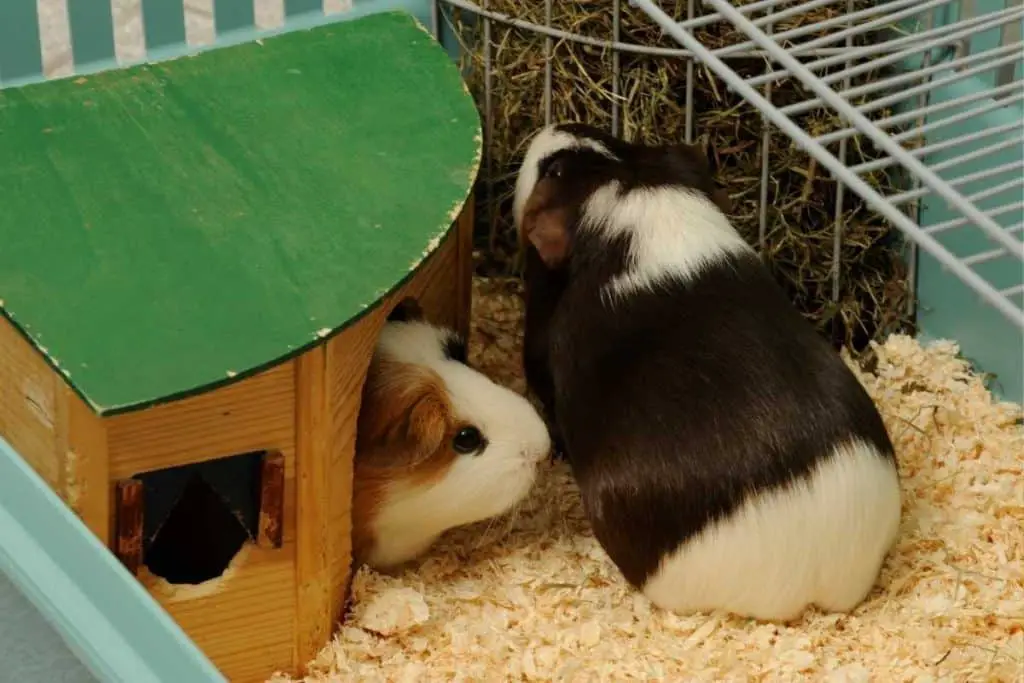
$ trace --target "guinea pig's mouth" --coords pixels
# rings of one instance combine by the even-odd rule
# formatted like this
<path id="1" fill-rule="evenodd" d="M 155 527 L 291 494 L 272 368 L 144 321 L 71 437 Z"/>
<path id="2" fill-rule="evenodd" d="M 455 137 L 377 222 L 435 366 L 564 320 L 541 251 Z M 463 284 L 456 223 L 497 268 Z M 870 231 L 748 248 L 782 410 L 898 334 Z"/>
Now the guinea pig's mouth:
<path id="1" fill-rule="evenodd" d="M 529 495 L 537 481 L 540 474 L 539 463 L 535 462 L 531 462 L 522 464 L 521 474 L 517 476 L 518 480 L 515 487 L 516 492 L 515 499 L 520 501 Z"/>
<path id="2" fill-rule="evenodd" d="M 549 449 L 541 451 L 526 451 L 522 452 L 522 457 L 521 461 L 524 467 L 531 469 L 535 469 L 540 466 L 540 464 L 548 460 L 550 460 L 553 454 L 553 450 L 549 448 Z"/>

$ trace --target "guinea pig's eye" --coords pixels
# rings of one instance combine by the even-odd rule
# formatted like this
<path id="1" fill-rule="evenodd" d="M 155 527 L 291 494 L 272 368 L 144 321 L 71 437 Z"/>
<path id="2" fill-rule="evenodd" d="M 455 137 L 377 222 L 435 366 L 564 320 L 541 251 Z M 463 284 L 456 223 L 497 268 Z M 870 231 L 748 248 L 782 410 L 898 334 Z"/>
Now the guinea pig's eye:
<path id="1" fill-rule="evenodd" d="M 546 166 L 542 175 L 546 178 L 561 178 L 564 172 L 564 163 L 562 159 L 558 158 L 550 161 Z"/>
<path id="2" fill-rule="evenodd" d="M 476 427 L 468 426 L 461 429 L 454 437 L 452 442 L 452 446 L 455 451 L 460 454 L 470 454 L 482 450 L 485 444 L 483 436 Z"/>

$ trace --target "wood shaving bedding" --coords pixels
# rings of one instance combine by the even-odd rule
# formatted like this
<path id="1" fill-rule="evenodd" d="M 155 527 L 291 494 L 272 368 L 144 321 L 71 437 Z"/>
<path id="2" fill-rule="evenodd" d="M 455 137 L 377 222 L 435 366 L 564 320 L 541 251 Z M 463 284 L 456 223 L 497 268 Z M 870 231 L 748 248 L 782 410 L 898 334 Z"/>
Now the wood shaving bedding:
<path id="1" fill-rule="evenodd" d="M 679 616 L 653 608 L 645 598 L 628 588 L 591 535 L 568 469 L 562 464 L 548 465 L 530 499 L 508 517 L 449 532 L 427 555 L 393 577 L 361 569 L 353 580 L 353 612 L 300 680 L 277 674 L 272 683 L 364 681 L 641 680 L 718 681 L 762 680 L 1020 682 L 1024 680 L 1024 436 L 1021 406 L 996 402 L 949 342 L 923 346 L 908 336 L 893 336 L 878 348 L 873 375 L 855 371 L 881 409 L 899 454 L 904 496 L 902 533 L 869 599 L 850 615 L 809 614 L 788 625 L 772 625 L 720 614 Z M 524 386 L 519 367 L 521 305 L 513 282 L 489 280 L 475 282 L 472 362 L 497 380 L 522 392 Z"/>

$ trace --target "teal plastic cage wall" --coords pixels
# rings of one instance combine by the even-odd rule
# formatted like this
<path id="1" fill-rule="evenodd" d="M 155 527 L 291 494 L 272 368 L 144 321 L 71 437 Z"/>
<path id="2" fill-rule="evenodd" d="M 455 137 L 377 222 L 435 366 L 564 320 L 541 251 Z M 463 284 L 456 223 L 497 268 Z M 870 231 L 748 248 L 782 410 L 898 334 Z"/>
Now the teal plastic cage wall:
<path id="1" fill-rule="evenodd" d="M 280 32 L 299 30 L 341 20 L 349 20 L 374 13 L 392 10 L 407 11 L 428 27 L 438 26 L 436 10 L 430 0 L 103 0 L 88 2 L 81 0 L 6 0 L 0 7 L 0 87 L 10 87 L 47 79 L 78 75 L 150 61 L 157 61 L 273 35 Z"/>
<path id="2" fill-rule="evenodd" d="M 0 611 L 0 633 L 11 636 L 0 640 L 0 657 L 5 665 L 0 680 L 39 683 L 46 681 L 162 683 L 171 681 L 222 682 L 226 680 L 174 622 L 51 489 L 0 436 L 0 604 L 12 611 Z M 35 611 L 15 608 L 28 602 Z"/>
<path id="3" fill-rule="evenodd" d="M 944 5 L 935 12 L 931 28 L 955 28 L 966 23 L 990 18 L 989 27 L 966 35 L 946 58 L 932 63 L 936 65 L 975 58 L 971 64 L 936 72 L 931 80 L 940 84 L 922 94 L 920 109 L 929 111 L 919 125 L 929 127 L 924 144 L 936 150 L 924 158 L 932 168 L 941 168 L 941 176 L 957 183 L 957 189 L 1016 239 L 1024 239 L 1024 44 L 1021 40 L 1024 12 L 1021 0 L 965 0 L 961 3 Z M 946 338 L 958 341 L 965 356 L 992 376 L 993 393 L 1024 404 L 1024 330 L 980 300 L 973 291 L 928 253 L 916 252 L 917 321 L 921 338 L 928 339 Z M 923 198 L 917 220 L 957 256 L 974 267 L 987 280 L 1019 306 L 1024 308 L 1024 262 L 1002 255 L 977 232 L 964 228 L 967 223 L 956 207 L 932 195 Z"/>

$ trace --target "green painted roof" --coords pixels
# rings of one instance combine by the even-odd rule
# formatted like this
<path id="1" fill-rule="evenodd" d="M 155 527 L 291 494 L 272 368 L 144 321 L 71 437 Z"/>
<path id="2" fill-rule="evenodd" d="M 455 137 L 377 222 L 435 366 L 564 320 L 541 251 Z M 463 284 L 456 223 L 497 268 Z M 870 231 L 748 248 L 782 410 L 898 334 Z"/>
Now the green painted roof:
<path id="1" fill-rule="evenodd" d="M 100 413 L 116 413 L 215 387 L 297 353 L 357 317 L 405 279 L 439 243 L 470 191 L 480 156 L 479 116 L 454 64 L 421 25 L 404 13 L 386 13 L 148 65 L 0 91 L 0 307 Z"/>

